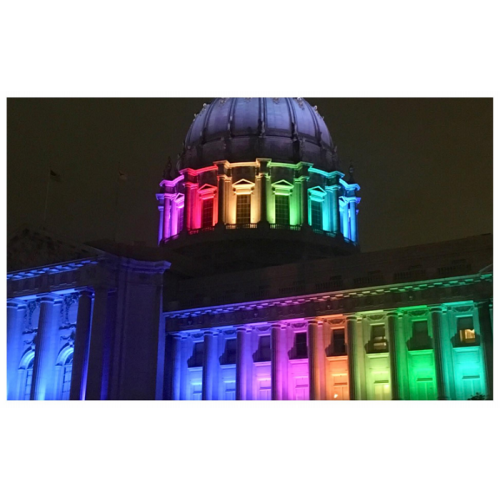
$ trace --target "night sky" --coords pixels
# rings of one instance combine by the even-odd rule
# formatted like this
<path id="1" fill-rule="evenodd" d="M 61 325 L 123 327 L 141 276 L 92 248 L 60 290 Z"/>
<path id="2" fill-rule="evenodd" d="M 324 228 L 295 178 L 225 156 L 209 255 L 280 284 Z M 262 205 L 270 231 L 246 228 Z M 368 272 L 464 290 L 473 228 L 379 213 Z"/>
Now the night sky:
<path id="1" fill-rule="evenodd" d="M 23 224 L 42 226 L 48 171 L 52 169 L 61 176 L 61 183 L 51 182 L 47 222 L 47 227 L 60 237 L 79 242 L 113 238 L 115 233 L 117 188 L 119 186 L 117 240 L 125 242 L 142 241 L 151 246 L 156 245 L 158 214 L 155 196 L 168 155 L 175 161 L 193 117 L 210 98 L 187 98 L 183 99 L 9 99 L 7 105 L 7 213 L 9 234 Z M 354 99 L 306 98 L 324 117 L 338 151 L 345 172 L 353 162 L 356 181 L 360 184 L 359 229 L 361 249 L 367 251 L 454 239 L 493 231 L 493 101 L 489 99 Z M 118 170 L 128 173 L 128 181 L 118 183 Z"/>

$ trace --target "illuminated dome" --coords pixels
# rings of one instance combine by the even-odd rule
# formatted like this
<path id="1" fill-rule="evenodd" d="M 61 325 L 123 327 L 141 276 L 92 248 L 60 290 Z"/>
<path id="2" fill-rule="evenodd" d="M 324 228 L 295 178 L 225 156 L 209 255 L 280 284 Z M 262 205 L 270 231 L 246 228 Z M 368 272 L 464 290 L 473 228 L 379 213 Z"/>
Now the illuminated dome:
<path id="1" fill-rule="evenodd" d="M 253 161 L 257 158 L 270 158 L 274 162 L 297 163 L 301 161 L 314 164 L 315 168 L 330 171 L 338 169 L 336 149 L 325 122 L 316 109 L 302 98 L 219 98 L 204 107 L 196 116 L 186 136 L 180 167 L 196 169 L 210 166 L 214 161 L 225 160 L 232 162 Z"/>

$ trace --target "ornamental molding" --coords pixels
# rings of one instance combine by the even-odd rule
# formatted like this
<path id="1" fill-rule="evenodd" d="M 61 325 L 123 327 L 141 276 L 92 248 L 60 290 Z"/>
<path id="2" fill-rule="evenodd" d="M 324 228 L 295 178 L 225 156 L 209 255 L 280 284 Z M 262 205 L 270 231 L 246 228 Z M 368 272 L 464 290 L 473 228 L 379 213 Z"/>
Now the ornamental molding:
<path id="1" fill-rule="evenodd" d="M 419 310 L 415 311 L 407 311 L 409 315 L 413 317 L 417 317 L 426 316 L 427 314 L 427 310 Z"/>
<path id="2" fill-rule="evenodd" d="M 462 313 L 471 312 L 473 311 L 473 306 L 471 305 L 469 306 L 463 306 L 453 307 L 452 309 L 453 311 Z"/>
<path id="3" fill-rule="evenodd" d="M 330 319 L 326 320 L 326 323 L 330 324 L 328 325 L 336 326 L 345 324 L 345 320 L 344 318 L 341 318 L 337 319 Z"/>
<path id="4" fill-rule="evenodd" d="M 375 321 L 373 322 L 385 320 L 385 314 L 378 314 L 376 315 L 367 315 L 366 318 L 370 321 Z"/>
<path id="5" fill-rule="evenodd" d="M 476 300 L 491 299 L 491 289 L 492 276 L 469 276 L 452 286 L 446 279 L 432 282 L 398 285 L 391 284 L 384 287 L 363 288 L 327 293 L 322 293 L 233 304 L 210 306 L 191 309 L 181 309 L 164 313 L 166 332 L 179 332 L 198 329 L 203 327 L 218 328 L 229 326 L 262 324 L 256 328 L 267 332 L 270 327 L 261 323 L 282 322 L 307 318 L 335 315 L 353 315 L 373 322 L 385 319 L 385 312 L 370 313 L 371 306 L 364 301 L 365 296 L 378 296 L 377 309 L 390 310 L 398 309 L 398 314 L 420 314 L 420 311 L 405 310 L 405 307 L 423 306 L 422 316 L 435 309 L 444 310 L 444 303 L 455 297 L 460 296 L 463 302 L 463 295 L 474 296 Z M 431 293 L 426 295 L 418 293 L 424 287 Z M 258 310 L 258 318 L 253 314 Z M 345 321 L 344 317 L 338 320 Z"/>

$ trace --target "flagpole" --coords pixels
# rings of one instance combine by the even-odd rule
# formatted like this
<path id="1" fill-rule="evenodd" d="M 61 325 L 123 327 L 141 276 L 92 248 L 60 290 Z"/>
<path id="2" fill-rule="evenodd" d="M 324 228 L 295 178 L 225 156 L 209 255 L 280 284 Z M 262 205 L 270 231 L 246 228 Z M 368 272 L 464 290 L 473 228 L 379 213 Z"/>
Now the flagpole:
<path id="1" fill-rule="evenodd" d="M 119 174 L 116 181 L 115 206 L 115 218 L 113 242 L 116 242 L 117 231 L 118 227 L 118 218 L 119 220 L 118 213 L 118 209 L 119 193 L 120 179 Z"/>
<path id="2" fill-rule="evenodd" d="M 51 170 L 49 166 L 48 172 L 47 187 L 46 191 L 45 204 L 44 210 L 43 223 L 42 228 L 45 229 L 46 220 L 47 214 L 48 202 L 50 185 L 51 175 Z"/>

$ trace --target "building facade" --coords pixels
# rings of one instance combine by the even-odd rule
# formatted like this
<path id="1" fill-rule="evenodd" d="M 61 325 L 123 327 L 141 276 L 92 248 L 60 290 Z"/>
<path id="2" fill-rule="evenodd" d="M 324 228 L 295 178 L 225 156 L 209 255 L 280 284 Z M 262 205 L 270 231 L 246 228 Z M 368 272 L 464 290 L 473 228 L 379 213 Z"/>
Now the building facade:
<path id="1" fill-rule="evenodd" d="M 318 110 L 302 99 L 267 98 L 251 99 L 216 99 L 195 116 L 176 165 L 167 164 L 157 197 L 159 213 L 158 248 L 150 249 L 102 242 L 88 245 L 72 245 L 40 230 L 24 229 L 9 240 L 7 352 L 8 399 L 318 400 L 451 400 L 493 396 L 492 236 L 486 235 L 449 242 L 370 253 L 360 253 L 357 222 L 360 200 L 352 169 L 346 174 L 341 170 L 337 150 Z"/>

